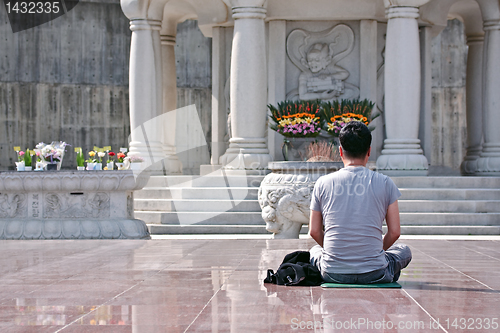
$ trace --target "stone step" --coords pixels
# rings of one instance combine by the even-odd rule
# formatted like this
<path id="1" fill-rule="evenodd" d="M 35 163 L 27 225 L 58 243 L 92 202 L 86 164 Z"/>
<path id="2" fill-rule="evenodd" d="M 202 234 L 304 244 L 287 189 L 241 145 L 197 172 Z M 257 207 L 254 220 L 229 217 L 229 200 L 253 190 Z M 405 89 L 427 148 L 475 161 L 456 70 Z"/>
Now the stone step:
<path id="1" fill-rule="evenodd" d="M 243 212 L 256 212 L 260 213 L 261 209 L 258 200 L 210 200 L 188 199 L 175 200 L 171 199 L 134 199 L 134 207 L 136 211 L 151 211 L 172 212 L 215 211 L 222 212 L 226 211 Z"/>
<path id="2" fill-rule="evenodd" d="M 168 212 L 146 211 L 135 211 L 135 218 L 143 220 L 148 224 L 188 225 L 199 224 L 224 225 L 265 225 L 265 222 L 262 218 L 260 212 Z"/>
<path id="3" fill-rule="evenodd" d="M 239 226 L 235 225 L 169 225 L 147 224 L 149 231 L 152 235 L 173 234 L 179 235 L 182 234 L 211 234 L 209 235 L 218 234 L 255 234 L 272 235 L 266 230 L 264 225 L 260 226 L 254 225 L 243 225 Z"/>
<path id="4" fill-rule="evenodd" d="M 147 211 L 135 211 L 135 217 L 144 221 L 148 224 L 191 225 L 196 224 L 229 225 L 266 225 L 259 212 L 169 212 Z M 500 213 L 400 213 L 401 225 L 408 226 L 447 226 L 454 225 L 458 226 L 469 225 L 472 223 L 477 226 L 500 226 Z"/>
<path id="5" fill-rule="evenodd" d="M 468 189 L 446 188 L 435 188 L 437 189 L 429 188 L 400 188 L 401 195 L 400 200 L 500 200 L 500 189 Z"/>
<path id="6" fill-rule="evenodd" d="M 390 177 L 399 188 L 476 188 L 489 188 L 496 189 L 500 188 L 500 177 Z"/>
<path id="7" fill-rule="evenodd" d="M 147 187 L 161 187 L 165 188 L 174 187 L 246 187 L 259 187 L 265 176 L 250 175 L 246 176 L 213 176 L 209 175 L 205 176 L 196 176 L 181 175 L 177 176 L 151 176 L 146 186 Z"/>
<path id="8" fill-rule="evenodd" d="M 473 225 L 451 226 L 435 226 L 431 225 L 429 226 L 401 226 L 401 235 L 500 235 L 500 226 L 479 226 Z M 384 232 L 386 232 L 385 227 L 384 228 Z"/>
<path id="9" fill-rule="evenodd" d="M 134 192 L 134 199 L 177 199 L 175 200 L 183 199 L 220 199 L 240 201 L 246 199 L 250 199 L 257 200 L 258 188 L 246 187 L 233 187 L 229 188 L 225 187 L 208 187 L 204 188 L 200 187 L 177 187 L 168 189 L 159 187 L 148 187 Z"/>
<path id="10" fill-rule="evenodd" d="M 500 226 L 500 213 L 400 213 L 401 225 L 411 226 L 412 225 L 417 226 L 422 225 L 463 225 L 492 226 Z"/>
<path id="11" fill-rule="evenodd" d="M 400 212 L 433 212 L 437 213 L 452 212 L 477 213 L 500 212 L 500 200 L 399 200 L 398 204 Z"/>
<path id="12" fill-rule="evenodd" d="M 199 235 L 208 234 L 212 235 L 221 234 L 253 234 L 272 235 L 265 228 L 265 226 L 247 225 L 242 225 L 238 226 L 232 225 L 170 225 L 148 224 L 148 229 L 152 235 L 173 234 L 194 234 Z M 401 234 L 404 235 L 500 235 L 500 226 L 475 226 L 471 225 L 457 226 L 434 226 L 401 226 Z M 308 233 L 308 227 L 303 225 L 300 234 L 304 235 Z M 384 226 L 382 231 L 386 232 L 386 227 Z"/>

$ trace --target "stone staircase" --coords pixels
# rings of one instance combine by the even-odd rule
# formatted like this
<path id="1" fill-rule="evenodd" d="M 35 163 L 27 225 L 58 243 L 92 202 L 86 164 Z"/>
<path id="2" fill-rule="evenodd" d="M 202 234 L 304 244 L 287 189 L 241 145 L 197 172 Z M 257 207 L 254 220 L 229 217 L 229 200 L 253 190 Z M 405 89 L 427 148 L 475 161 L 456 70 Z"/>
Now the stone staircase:
<path id="1" fill-rule="evenodd" d="M 477 235 L 500 235 L 500 178 L 488 177 L 392 177 L 402 194 L 399 203 L 401 222 L 401 233 L 409 235 L 413 234 L 430 235 L 434 234 L 443 235 L 466 235 L 470 234 Z"/>
<path id="2" fill-rule="evenodd" d="M 257 198 L 259 186 L 264 177 L 263 175 L 235 176 L 216 175 L 212 176 L 152 176 L 144 190 L 134 192 L 135 217 L 146 222 L 152 234 L 270 234 L 265 229 L 265 223 L 261 216 L 261 210 Z"/>
<path id="3" fill-rule="evenodd" d="M 144 190 L 135 192 L 135 216 L 146 222 L 152 234 L 269 234 L 266 230 L 257 199 L 258 187 L 264 176 L 232 176 L 218 175 L 214 176 L 152 176 Z M 500 178 L 484 177 L 392 177 L 402 194 L 399 202 L 402 234 L 441 235 L 500 235 Z M 303 226 L 301 233 L 307 233 L 307 226 Z"/>

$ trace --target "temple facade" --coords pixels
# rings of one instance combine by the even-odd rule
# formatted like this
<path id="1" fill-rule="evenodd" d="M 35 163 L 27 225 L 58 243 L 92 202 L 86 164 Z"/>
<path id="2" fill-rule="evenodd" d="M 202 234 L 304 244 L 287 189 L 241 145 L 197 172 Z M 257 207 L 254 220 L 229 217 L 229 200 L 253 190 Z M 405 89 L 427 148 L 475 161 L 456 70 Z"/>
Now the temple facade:
<path id="1" fill-rule="evenodd" d="M 366 98 L 376 102 L 376 108 L 383 116 L 376 119 L 372 152 L 378 170 L 391 176 L 427 175 L 432 133 L 432 101 L 431 40 L 446 27 L 448 18 L 458 18 L 464 25 L 468 48 L 466 86 L 467 153 L 461 165 L 462 175 L 500 176 L 500 132 L 496 129 L 500 122 L 500 58 L 496 56 L 500 47 L 500 4 L 498 0 L 323 0 L 313 2 L 268 0 L 121 0 L 122 10 L 130 21 L 131 37 L 129 89 L 131 138 L 130 153 L 147 156 L 149 164 L 161 163 L 168 174 L 181 173 L 181 164 L 177 157 L 175 116 L 183 110 L 177 110 L 175 43 L 177 24 L 188 19 L 196 19 L 203 34 L 212 38 L 212 96 L 211 165 L 202 166 L 206 171 L 219 168 L 265 172 L 270 161 L 281 159 L 282 136 L 268 129 L 266 105 L 288 100 Z"/>

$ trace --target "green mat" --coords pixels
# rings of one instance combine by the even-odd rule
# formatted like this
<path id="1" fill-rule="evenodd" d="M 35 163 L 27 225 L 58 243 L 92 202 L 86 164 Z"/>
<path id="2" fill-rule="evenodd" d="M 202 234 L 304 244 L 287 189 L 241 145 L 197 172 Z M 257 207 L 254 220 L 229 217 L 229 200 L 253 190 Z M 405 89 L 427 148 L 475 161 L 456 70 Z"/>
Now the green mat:
<path id="1" fill-rule="evenodd" d="M 402 287 L 399 283 L 395 282 L 390 282 L 392 283 L 371 284 L 347 284 L 329 283 L 325 283 L 321 284 L 321 287 L 326 288 L 402 288 Z"/>

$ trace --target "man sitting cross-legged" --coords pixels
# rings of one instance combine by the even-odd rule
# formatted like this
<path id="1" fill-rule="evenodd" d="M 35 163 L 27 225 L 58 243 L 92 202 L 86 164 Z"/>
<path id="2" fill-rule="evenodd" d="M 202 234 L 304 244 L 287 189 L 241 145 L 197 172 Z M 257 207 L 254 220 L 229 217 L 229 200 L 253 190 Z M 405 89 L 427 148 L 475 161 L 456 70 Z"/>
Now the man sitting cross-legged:
<path id="1" fill-rule="evenodd" d="M 371 151 L 371 134 L 366 125 L 360 122 L 350 122 L 340 131 L 340 155 L 344 163 L 344 168 L 334 173 L 323 176 L 317 180 L 312 195 L 309 234 L 318 244 L 310 250 L 312 264 L 318 267 L 325 282 L 363 284 L 396 282 L 399 278 L 401 270 L 411 262 L 411 252 L 408 246 L 401 244 L 394 244 L 400 235 L 400 220 L 397 200 L 401 194 L 397 187 L 389 177 L 367 169 L 366 165 Z M 388 232 L 382 237 L 382 225 L 385 217 Z"/>

